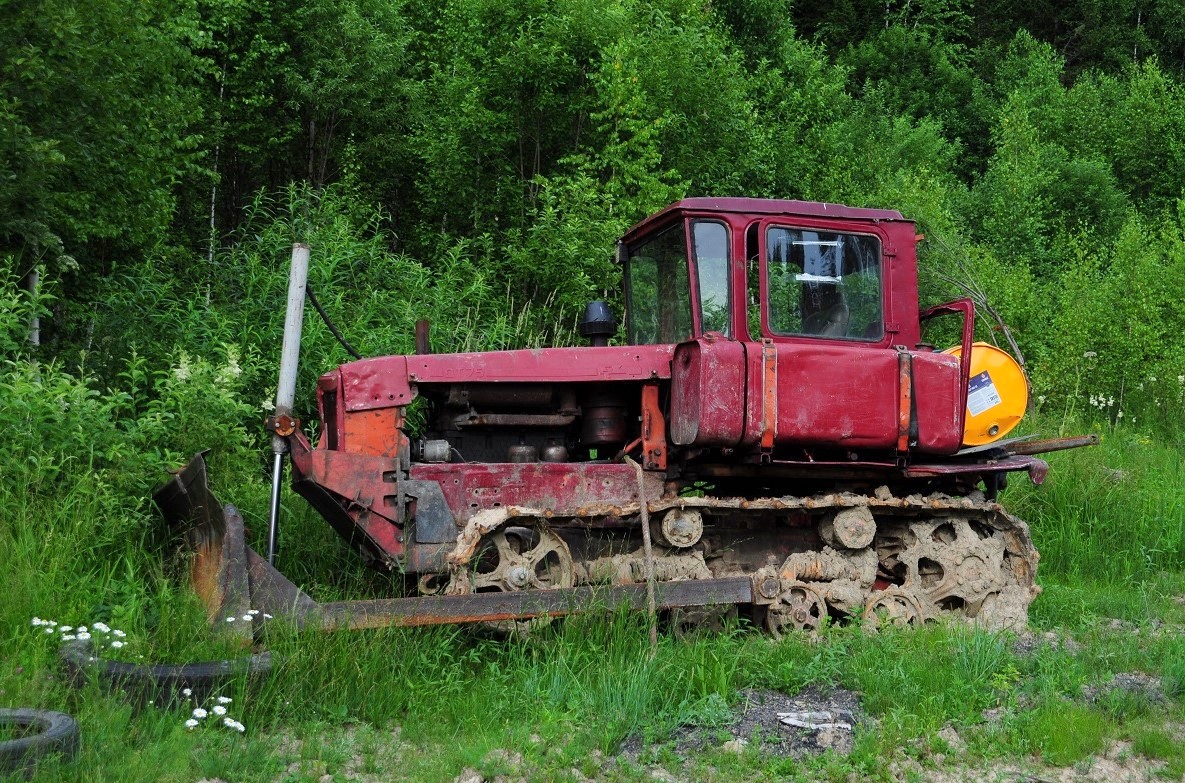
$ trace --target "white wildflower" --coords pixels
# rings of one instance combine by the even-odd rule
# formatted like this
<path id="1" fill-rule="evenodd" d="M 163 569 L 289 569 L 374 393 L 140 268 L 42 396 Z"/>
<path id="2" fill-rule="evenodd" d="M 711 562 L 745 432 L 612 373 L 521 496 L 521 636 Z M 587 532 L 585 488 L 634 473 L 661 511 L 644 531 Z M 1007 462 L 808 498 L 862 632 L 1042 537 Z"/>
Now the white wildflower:
<path id="1" fill-rule="evenodd" d="M 1044 404 L 1046 400 L 1046 396 L 1044 395 L 1038 395 L 1037 400 L 1039 404 Z"/>
<path id="2" fill-rule="evenodd" d="M 232 700 L 230 697 L 220 696 L 216 698 L 219 704 L 228 704 L 232 702 Z"/>
<path id="3" fill-rule="evenodd" d="M 241 733 L 245 731 L 245 726 L 241 723 L 227 716 L 223 721 L 224 725 Z"/>
<path id="4" fill-rule="evenodd" d="M 251 622 L 253 616 L 249 614 L 244 614 L 240 619 L 245 622 Z"/>
<path id="5" fill-rule="evenodd" d="M 254 616 L 260 614 L 260 610 L 256 609 L 249 609 L 247 612 L 248 615 Z"/>
<path id="6" fill-rule="evenodd" d="M 86 632 L 80 632 L 76 635 L 78 640 L 87 640 L 91 639 L 91 634 Z"/>
<path id="7" fill-rule="evenodd" d="M 183 353 L 177 366 L 173 370 L 173 375 L 176 380 L 181 381 L 185 381 L 189 379 L 191 372 L 188 356 Z"/>
<path id="8" fill-rule="evenodd" d="M 108 633 L 112 629 L 104 623 L 100 622 L 97 622 L 92 625 L 92 630 L 97 631 L 103 633 Z"/>
<path id="9" fill-rule="evenodd" d="M 1116 415 L 1117 415 L 1117 419 L 1121 419 L 1125 416 L 1122 410 L 1119 410 Z"/>
<path id="10" fill-rule="evenodd" d="M 122 638 L 126 637 L 126 633 L 121 630 L 116 629 L 111 631 L 114 636 Z"/>
<path id="11" fill-rule="evenodd" d="M 45 622 L 49 627 L 54 627 L 58 626 L 58 622 L 54 620 L 49 620 Z"/>
<path id="12" fill-rule="evenodd" d="M 45 624 L 45 621 L 38 617 L 34 616 L 32 619 L 32 626 L 41 626 Z"/>
<path id="13" fill-rule="evenodd" d="M 227 712 L 227 708 L 222 705 L 216 705 L 212 707 L 212 713 L 218 716 L 224 716 Z"/>
<path id="14" fill-rule="evenodd" d="M 198 726 L 199 724 L 198 720 L 191 718 L 184 721 L 184 726 L 189 730 L 191 730 Z"/>
<path id="15" fill-rule="evenodd" d="M 73 630 L 73 626 L 65 625 L 61 625 L 58 630 L 63 633 L 69 632 Z"/>
<path id="16" fill-rule="evenodd" d="M 65 634 L 61 637 L 63 641 L 72 641 L 76 639 L 76 636 L 73 634 Z"/>
<path id="17" fill-rule="evenodd" d="M 1108 398 L 1107 402 L 1107 406 L 1110 407 L 1114 406 L 1115 402 L 1115 398 L 1113 396 Z"/>
<path id="18" fill-rule="evenodd" d="M 275 410 L 275 403 L 270 399 L 265 399 L 260 406 L 263 411 L 267 412 L 271 412 Z"/>
<path id="19" fill-rule="evenodd" d="M 239 363 L 239 357 L 237 349 L 233 346 L 227 346 L 227 357 L 226 364 L 220 367 L 215 377 L 216 384 L 225 387 L 229 386 L 232 381 L 240 377 L 242 373 L 242 369 Z"/>
<path id="20" fill-rule="evenodd" d="M 121 648 L 125 646 L 125 642 L 118 640 L 114 640 L 110 642 L 109 646 L 116 649 Z"/>
<path id="21" fill-rule="evenodd" d="M 77 632 L 82 633 L 87 633 L 89 630 L 87 626 L 84 625 L 77 628 Z"/>
<path id="22" fill-rule="evenodd" d="M 189 688 L 184 688 L 181 692 L 183 696 L 188 697 L 192 696 L 192 690 Z"/>
<path id="23" fill-rule="evenodd" d="M 228 623 L 232 623 L 236 621 L 238 617 L 232 616 L 227 616 L 224 620 Z"/>
<path id="24" fill-rule="evenodd" d="M 264 619 L 273 619 L 273 615 L 266 613 L 263 614 Z"/>
<path id="25" fill-rule="evenodd" d="M 199 719 L 203 719 L 207 717 L 208 713 L 204 708 L 199 707 L 192 710 L 192 717 Z"/>
<path id="26" fill-rule="evenodd" d="M 44 633 L 48 634 L 52 634 L 56 631 L 51 627 L 49 627 L 44 629 Z"/>

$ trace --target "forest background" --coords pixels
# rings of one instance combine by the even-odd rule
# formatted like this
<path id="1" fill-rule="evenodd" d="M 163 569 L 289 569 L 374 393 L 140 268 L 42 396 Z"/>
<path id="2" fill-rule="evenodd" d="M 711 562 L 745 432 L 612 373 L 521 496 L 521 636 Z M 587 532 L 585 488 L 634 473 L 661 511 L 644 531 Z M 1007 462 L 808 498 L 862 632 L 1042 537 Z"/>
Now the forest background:
<path id="1" fill-rule="evenodd" d="M 473 340 L 488 348 L 534 338 L 563 340 L 583 302 L 619 289 L 611 244 L 629 225 L 682 195 L 798 198 L 901 210 L 927 234 L 921 261 L 929 303 L 960 294 L 951 279 L 973 287 L 1011 326 L 1031 368 L 1036 398 L 1045 409 L 1080 411 L 1091 404 L 1107 418 L 1174 424 L 1185 383 L 1185 204 L 1185 12 L 1174 0 L 1055 3 L 1036 10 L 1007 0 L 799 3 L 778 0 L 490 2 L 282 2 L 94 0 L 86 3 L 7 2 L 0 38 L 0 271 L 12 285 L 41 268 L 41 298 L 8 296 L 6 308 L 42 312 L 42 347 L 34 354 L 109 385 L 134 362 L 151 372 L 176 363 L 180 351 L 211 358 L 233 348 L 253 388 L 273 377 L 288 242 L 304 239 L 314 244 L 313 284 L 348 335 L 366 356 L 407 350 L 415 318 L 432 318 L 441 342 Z M 346 354 L 314 336 L 305 382 Z M 0 347 L 11 357 L 26 351 L 20 320 L 9 319 Z M 531 329 L 488 328 L 526 310 Z"/>
<path id="2" fill-rule="evenodd" d="M 1031 428 L 1047 434 L 1104 431 L 1104 447 L 1055 459 L 1050 487 L 1009 489 L 1008 505 L 1033 522 L 1046 593 L 1033 605 L 1037 627 L 1082 626 L 1093 616 L 1146 619 L 1164 573 L 1176 586 L 1185 563 L 1185 7 L 1177 0 L 0 0 L 0 638 L 24 645 L 30 616 L 122 624 L 182 656 L 196 626 L 168 623 L 184 614 L 148 533 L 159 524 L 146 499 L 166 469 L 211 446 L 215 487 L 259 531 L 266 508 L 267 439 L 263 427 L 279 363 L 288 256 L 294 241 L 312 244 L 311 284 L 339 328 L 364 356 L 411 351 L 415 320 L 432 321 L 435 350 L 485 349 L 574 342 L 573 325 L 586 300 L 616 296 L 615 239 L 635 221 L 685 195 L 784 197 L 896 209 L 916 221 L 927 240 L 919 247 L 923 305 L 971 293 L 1008 323 L 1034 383 Z M 326 706 L 293 707 L 302 686 L 277 691 L 256 713 L 262 721 L 384 719 L 481 680 L 490 700 L 455 718 L 471 728 L 504 715 L 504 651 L 474 652 L 460 636 L 400 636 L 442 671 L 472 675 L 447 682 L 392 683 L 382 700 L 366 697 L 341 664 L 362 653 L 341 643 L 311 667 L 342 686 Z M 585 681 L 571 669 L 573 692 L 556 696 L 557 737 L 571 715 L 607 719 L 606 747 L 655 717 L 678 722 L 669 693 L 731 698 L 749 676 L 727 641 L 680 675 L 710 672 L 691 685 L 653 675 L 636 704 L 618 705 L 620 682 Z M 320 523 L 287 507 L 284 570 L 321 598 L 380 591 Z M 0 654 L 0 695 L 7 689 L 29 703 L 61 701 L 50 651 Z M 349 358 L 323 324 L 308 313 L 297 402 L 309 423 L 315 376 Z M 111 771 L 172 767 L 183 780 L 186 761 L 128 750 L 114 706 L 84 707 L 110 728 Z M 1155 652 L 1173 694 L 1185 693 L 1185 646 Z M 930 700 L 916 732 L 950 718 L 976 699 Z M 976 700 L 1018 684 L 1001 657 Z M 1113 645 L 1079 664 L 1082 679 L 1116 664 Z M 386 648 L 371 648 L 370 677 L 389 677 Z M 999 320 L 983 318 L 977 336 L 1000 342 Z M 179 748 L 169 731 L 139 725 L 136 732 Z M 585 651 L 589 678 L 617 676 Z M 842 655 L 818 670 L 843 682 Z M 248 762 L 210 751 L 211 768 Z M 1079 686 L 1065 678 L 1052 688 L 1059 698 Z M 30 325 L 39 324 L 39 345 L 29 345 Z"/>

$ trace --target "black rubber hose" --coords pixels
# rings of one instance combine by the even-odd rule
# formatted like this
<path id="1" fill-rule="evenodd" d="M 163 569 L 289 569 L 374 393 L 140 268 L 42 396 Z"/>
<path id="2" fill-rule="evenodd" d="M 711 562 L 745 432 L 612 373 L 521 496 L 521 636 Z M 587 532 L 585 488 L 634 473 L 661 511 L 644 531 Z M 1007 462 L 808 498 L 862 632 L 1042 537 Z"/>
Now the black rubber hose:
<path id="1" fill-rule="evenodd" d="M 346 340 L 341 333 L 330 320 L 317 298 L 311 285 L 306 283 L 306 294 L 314 308 L 318 313 L 328 328 L 346 351 L 355 359 L 361 359 L 362 357 Z"/>

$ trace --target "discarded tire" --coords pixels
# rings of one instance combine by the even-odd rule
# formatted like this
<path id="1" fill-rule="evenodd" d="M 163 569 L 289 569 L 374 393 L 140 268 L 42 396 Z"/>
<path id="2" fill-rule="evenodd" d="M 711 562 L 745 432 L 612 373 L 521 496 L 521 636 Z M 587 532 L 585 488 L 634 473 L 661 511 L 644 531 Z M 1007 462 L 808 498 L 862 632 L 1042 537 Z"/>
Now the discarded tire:
<path id="1" fill-rule="evenodd" d="M 30 773 L 34 765 L 42 758 L 53 755 L 59 755 L 65 759 L 73 758 L 77 754 L 79 743 L 79 727 L 74 718 L 64 713 L 37 709 L 0 709 L 0 736 L 16 733 L 20 734 L 12 739 L 0 740 L 0 776 Z"/>
<path id="2" fill-rule="evenodd" d="M 69 681 L 78 687 L 93 679 L 110 691 L 122 691 L 133 703 L 166 706 L 191 696 L 196 701 L 204 700 L 230 680 L 245 675 L 251 680 L 261 677 L 271 670 L 273 660 L 269 651 L 233 659 L 182 664 L 135 664 L 103 659 L 95 656 L 90 641 L 71 641 L 61 646 L 60 653 Z"/>

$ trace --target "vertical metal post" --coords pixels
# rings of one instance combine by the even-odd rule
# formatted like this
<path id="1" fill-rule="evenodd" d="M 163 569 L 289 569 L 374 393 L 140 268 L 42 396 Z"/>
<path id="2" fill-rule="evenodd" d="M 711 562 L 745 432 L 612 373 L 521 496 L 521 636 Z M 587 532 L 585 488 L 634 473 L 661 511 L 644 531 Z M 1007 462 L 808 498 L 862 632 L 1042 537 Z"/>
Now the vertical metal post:
<path id="1" fill-rule="evenodd" d="M 310 252 L 308 244 L 298 243 L 293 245 L 291 260 L 286 316 L 283 337 L 281 359 L 275 406 L 275 418 L 291 417 L 294 402 L 303 316 L 303 310 Z M 274 564 L 277 543 L 281 485 L 283 474 L 283 458 L 288 449 L 287 440 L 273 433 L 272 446 L 274 454 L 268 540 L 268 563 Z"/>

